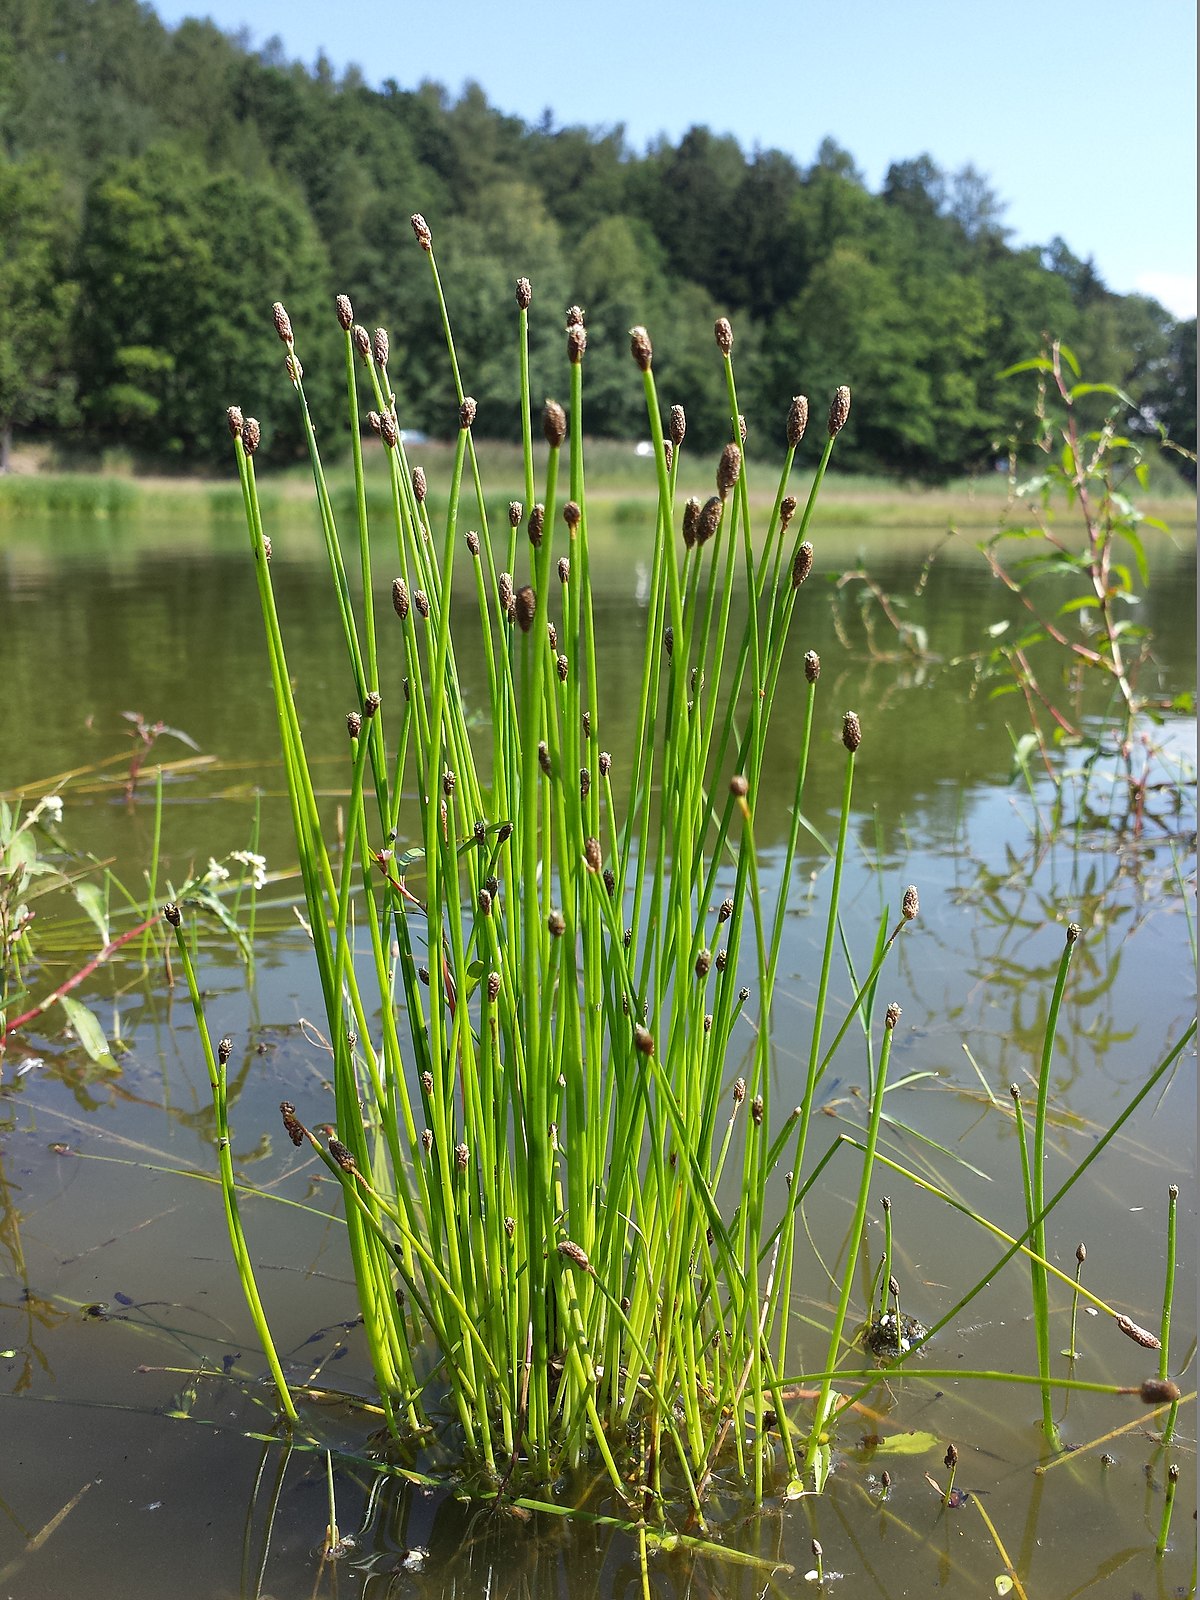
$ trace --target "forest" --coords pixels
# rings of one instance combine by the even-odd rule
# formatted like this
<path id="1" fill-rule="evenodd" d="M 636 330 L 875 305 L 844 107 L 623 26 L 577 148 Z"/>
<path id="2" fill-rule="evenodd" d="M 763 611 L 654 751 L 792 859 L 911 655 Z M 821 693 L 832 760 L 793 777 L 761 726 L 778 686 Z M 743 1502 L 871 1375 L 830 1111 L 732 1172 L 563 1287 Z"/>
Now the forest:
<path id="1" fill-rule="evenodd" d="M 684 404 L 696 443 L 708 446 L 726 436 L 728 410 L 711 332 L 718 315 L 733 320 L 748 435 L 779 443 L 791 395 L 803 391 L 820 404 L 843 381 L 853 384 L 856 401 L 838 453 L 841 467 L 930 483 L 992 467 L 1029 399 L 997 374 L 1057 337 L 1071 346 L 1085 377 L 1121 386 L 1136 404 L 1125 425 L 1195 447 L 1195 320 L 1180 324 L 1152 298 L 1116 294 L 1061 240 L 1016 248 L 989 179 L 971 166 L 947 174 L 925 155 L 896 158 L 877 194 L 869 190 L 850 150 L 826 136 L 807 168 L 780 150 L 748 150 L 703 126 L 636 151 L 619 127 L 561 126 L 549 111 L 533 126 L 492 105 L 476 85 L 455 96 L 435 83 L 369 85 L 362 71 L 290 62 L 277 41 L 259 49 L 200 20 L 168 28 L 139 0 L 0 0 L 0 465 L 13 441 L 52 441 L 60 454 L 124 450 L 134 461 L 191 470 L 226 457 L 225 406 L 236 401 L 263 418 L 265 451 L 284 462 L 301 448 L 293 407 L 282 401 L 271 302 L 288 304 L 319 412 L 340 380 L 334 293 L 349 293 L 361 321 L 389 329 L 399 412 L 405 427 L 450 435 L 458 425 L 433 280 L 408 223 L 414 210 L 428 217 L 448 291 L 464 380 L 479 403 L 478 432 L 500 438 L 518 435 L 515 278 L 531 279 L 534 385 L 560 382 L 566 306 L 587 310 L 587 433 L 629 439 L 645 431 L 640 386 L 629 381 L 628 327 L 642 322 L 652 330 L 661 393 Z"/>

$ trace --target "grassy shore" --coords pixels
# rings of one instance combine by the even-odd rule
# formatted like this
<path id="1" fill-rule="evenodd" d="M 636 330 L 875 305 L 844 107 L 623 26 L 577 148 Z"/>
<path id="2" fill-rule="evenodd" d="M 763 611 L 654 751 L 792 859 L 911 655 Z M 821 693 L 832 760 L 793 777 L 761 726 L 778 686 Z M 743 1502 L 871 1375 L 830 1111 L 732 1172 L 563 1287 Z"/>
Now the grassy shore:
<path id="1" fill-rule="evenodd" d="M 41 516 L 151 519 L 241 517 L 241 496 L 235 481 L 218 473 L 167 474 L 151 469 L 139 471 L 123 458 L 101 470 L 53 471 L 43 451 L 17 452 L 12 473 L 0 480 L 0 524 Z M 869 475 L 831 474 L 821 496 L 821 521 L 825 526 L 892 528 L 938 531 L 993 528 L 1013 496 L 1006 473 L 993 472 L 932 487 Z M 652 515 L 657 496 L 654 463 L 631 443 L 596 439 L 587 444 L 589 496 L 594 509 L 608 510 L 618 525 Z M 1190 486 L 1164 468 L 1154 475 L 1148 492 L 1138 497 L 1145 513 L 1180 528 L 1195 520 L 1196 498 Z M 259 489 L 272 509 L 282 513 L 293 502 L 300 516 L 311 502 L 311 476 L 306 462 L 290 467 L 262 470 Z M 519 496 L 523 475 L 520 446 L 480 440 L 478 451 L 485 482 L 510 486 L 513 497 Z M 449 479 L 454 446 L 432 442 L 407 446 L 410 463 L 425 467 L 435 508 L 441 484 Z M 705 497 L 711 492 L 711 462 L 698 451 L 681 461 L 680 492 Z M 769 505 L 777 479 L 769 466 L 757 471 L 752 438 L 746 470 L 752 504 Z M 383 494 L 387 480 L 382 450 L 366 448 L 368 483 Z M 349 456 L 329 473 L 331 492 L 351 491 Z M 804 498 L 812 473 L 798 472 L 792 488 Z"/>

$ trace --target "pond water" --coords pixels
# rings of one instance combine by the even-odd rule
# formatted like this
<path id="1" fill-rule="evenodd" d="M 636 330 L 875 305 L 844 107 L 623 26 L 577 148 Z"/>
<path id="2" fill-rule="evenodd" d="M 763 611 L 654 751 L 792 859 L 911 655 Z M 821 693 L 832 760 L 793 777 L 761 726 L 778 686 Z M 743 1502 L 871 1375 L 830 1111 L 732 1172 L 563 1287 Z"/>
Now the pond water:
<path id="1" fill-rule="evenodd" d="M 622 1596 L 641 1592 L 636 1545 L 622 1531 L 589 1521 L 499 1513 L 371 1471 L 370 1363 L 357 1335 L 352 1276 L 324 1169 L 279 1138 L 278 1101 L 320 1096 L 329 1062 L 319 1034 L 320 995 L 302 933 L 285 912 L 294 877 L 264 893 L 251 978 L 218 928 L 203 931 L 199 959 L 213 1033 L 232 1035 L 230 1109 L 239 1174 L 262 1191 L 245 1220 L 286 1369 L 330 1391 L 293 1444 L 282 1442 L 228 1250 L 215 1172 L 211 1102 L 187 996 L 133 942 L 76 989 L 121 1047 L 116 1073 L 94 1065 L 54 1011 L 13 1037 L 0 1065 L 0 1594 L 34 1600 L 81 1592 L 203 1600 L 306 1596 Z M 1141 832 L 1045 834 L 1049 792 L 1010 781 L 1021 702 L 972 692 L 967 656 L 1007 608 L 980 559 L 952 544 L 924 568 L 930 536 L 842 532 L 818 541 L 817 567 L 792 626 L 794 674 L 807 648 L 821 652 L 824 725 L 808 778 L 809 820 L 828 837 L 840 803 L 840 712 L 853 705 L 864 719 L 844 916 L 849 943 L 866 959 L 881 907 L 917 883 L 923 909 L 885 972 L 880 998 L 902 1004 L 891 1076 L 920 1075 L 889 1096 L 885 1154 L 932 1177 L 1011 1232 L 1024 1225 L 1009 1083 L 1030 1087 L 1066 923 L 1081 923 L 1053 1069 L 1048 1191 L 1063 1182 L 1187 1028 L 1196 992 L 1185 900 L 1194 887 L 1194 802 L 1177 815 L 1159 790 Z M 160 886 L 252 843 L 279 875 L 295 864 L 252 574 L 239 528 L 43 523 L 0 534 L 0 794 L 55 790 L 64 797 L 63 837 L 106 863 L 138 894 L 153 844 L 153 784 L 124 785 L 132 744 L 124 711 L 166 724 L 145 765 L 166 764 Z M 826 1495 L 754 1507 L 725 1482 L 714 1497 L 715 1535 L 758 1565 L 661 1552 L 650 1559 L 655 1595 L 813 1594 L 811 1539 L 823 1545 L 826 1594 L 994 1596 L 1003 1566 L 984 1509 L 1032 1600 L 1194 1594 L 1195 1407 L 1184 1405 L 1169 1453 L 1137 1399 L 1076 1392 L 1055 1402 L 1065 1440 L 1088 1448 L 1042 1471 L 1038 1390 L 926 1377 L 920 1369 L 869 1397 L 884 1421 L 845 1426 Z M 1085 1283 L 1134 1322 L 1156 1328 L 1162 1306 L 1168 1184 L 1182 1190 L 1170 1371 L 1187 1394 L 1195 1377 L 1195 1069 L 1188 1050 L 1049 1221 L 1049 1256 L 1069 1274 L 1086 1242 Z M 313 757 L 332 811 L 344 786 L 346 675 L 312 528 L 300 521 L 274 533 L 274 575 Z M 891 1189 L 904 1310 L 932 1325 L 1002 1252 L 964 1217 L 896 1180 Z M 645 620 L 638 596 L 648 552 L 638 532 L 618 526 L 596 543 L 597 620 L 614 757 L 628 752 Z M 802 1029 L 816 989 L 827 860 L 810 842 L 794 869 L 772 1057 L 777 1105 L 800 1093 Z M 929 1347 L 928 1370 L 1036 1371 L 1028 1272 L 1012 1263 Z M 1158 642 L 1150 674 L 1168 697 L 1195 683 L 1195 579 L 1189 558 L 1164 546 L 1142 611 Z M 805 1210 L 813 1253 L 800 1310 L 825 1326 L 848 1222 L 858 1171 L 840 1155 Z M 928 634 L 920 658 L 835 605 L 834 576 L 862 565 Z M 1137 1386 L 1157 1361 L 1081 1307 L 1074 1377 Z M 783 710 L 774 719 L 774 790 L 758 802 L 755 834 L 776 890 L 799 730 Z M 863 1127 L 862 1050 L 847 1043 L 822 1089 L 829 1138 Z M 62 983 L 97 947 L 47 906 L 34 996 Z M 354 1543 L 334 1566 L 320 1563 L 328 1512 L 325 1456 L 334 1451 L 337 1518 Z M 928 1483 L 953 1440 L 968 1501 L 948 1511 Z M 1169 1549 L 1154 1557 L 1170 1463 L 1182 1473 Z M 1069 1337 L 1070 1291 L 1051 1288 L 1054 1351 Z M 1192 723 L 1167 719 L 1159 741 L 1194 760 Z M 871 1264 L 881 1252 L 881 1181 L 870 1205 Z M 564 1510 L 589 1486 L 559 1485 Z M 823 1332 L 796 1368 L 821 1360 Z"/>

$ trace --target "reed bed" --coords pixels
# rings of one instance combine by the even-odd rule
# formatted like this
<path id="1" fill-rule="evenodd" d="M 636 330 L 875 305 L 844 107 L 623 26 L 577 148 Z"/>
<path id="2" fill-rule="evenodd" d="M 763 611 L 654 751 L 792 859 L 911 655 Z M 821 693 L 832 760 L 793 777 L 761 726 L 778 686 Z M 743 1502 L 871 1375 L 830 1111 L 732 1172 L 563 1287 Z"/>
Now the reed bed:
<path id="1" fill-rule="evenodd" d="M 536 474 L 528 335 L 532 288 L 518 280 L 514 334 L 524 423 L 520 494 L 505 506 L 484 485 L 430 231 L 418 215 L 412 225 L 436 286 L 460 407 L 449 480 L 433 498 L 424 470 L 409 464 L 389 378 L 390 338 L 357 325 L 347 297 L 338 297 L 354 477 L 350 538 L 338 527 L 287 311 L 273 313 L 306 432 L 330 576 L 349 666 L 345 835 L 319 810 L 304 741 L 314 716 L 286 653 L 254 467 L 260 425 L 232 406 L 228 417 L 251 541 L 307 913 L 331 1039 L 335 1135 L 317 1137 L 328 1106 L 281 1106 L 288 1136 L 313 1148 L 340 1185 L 365 1334 L 390 1431 L 398 1438 L 451 1437 L 469 1483 L 525 1496 L 588 1464 L 646 1521 L 669 1502 L 686 1506 L 699 1527 L 714 1473 L 733 1469 L 759 1497 L 822 1487 L 845 1380 L 864 1382 L 850 1318 L 856 1267 L 863 1248 L 898 1006 L 876 1003 L 884 963 L 919 908 L 916 888 L 902 889 L 861 964 L 851 959 L 839 916 L 856 762 L 870 725 L 821 701 L 821 661 L 784 651 L 815 557 L 809 526 L 851 399 L 839 387 L 818 430 L 801 395 L 780 422 L 784 462 L 768 494 L 749 494 L 730 323 L 715 324 L 731 422 L 709 499 L 676 496 L 687 433 L 685 408 L 660 398 L 648 331 L 631 330 L 631 378 L 642 383 L 657 479 L 635 741 L 623 772 L 607 750 L 601 649 L 589 572 L 584 313 L 568 310 L 560 402 L 543 405 L 544 467 Z M 845 759 L 799 1103 L 773 1104 L 772 1017 L 790 880 L 803 824 L 811 740 L 840 734 Z M 807 1265 L 796 1256 L 800 1207 L 835 1152 L 862 1151 L 843 1276 L 819 1333 L 807 1422 L 784 1425 L 799 1368 L 797 1324 Z M 753 833 L 773 716 L 781 713 L 803 725 L 787 841 L 767 895 Z M 967 1214 L 1033 1264 L 1040 1383 L 1049 1433 L 1048 1303 L 1041 1173 L 1052 1025 L 1042 1071 L 1023 1239 Z M 852 1027 L 863 1035 L 865 1134 L 810 1157 L 821 1078 Z M 389 475 L 388 566 L 364 462 L 363 415 Z M 459 663 L 469 649 L 486 663 L 487 702 L 467 703 Z M 884 1207 L 889 1241 L 880 1297 L 903 1329 Z M 802 504 L 788 486 L 801 455 L 810 490 Z M 928 1193 L 934 1188 L 890 1160 L 887 1168 Z"/>

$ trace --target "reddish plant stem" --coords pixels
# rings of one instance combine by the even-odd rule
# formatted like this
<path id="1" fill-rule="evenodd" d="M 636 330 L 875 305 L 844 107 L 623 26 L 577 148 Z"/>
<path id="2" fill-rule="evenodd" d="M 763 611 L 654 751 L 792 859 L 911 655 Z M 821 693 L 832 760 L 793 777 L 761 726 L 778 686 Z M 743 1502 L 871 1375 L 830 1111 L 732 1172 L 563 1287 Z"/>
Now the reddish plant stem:
<path id="1" fill-rule="evenodd" d="M 110 942 L 105 948 L 56 989 L 42 999 L 37 1006 L 14 1019 L 0 1034 L 0 1052 L 4 1048 L 10 1036 L 25 1024 L 41 1016 L 64 995 L 79 984 L 123 946 L 156 924 L 161 920 L 161 913 L 155 913 Z"/>

